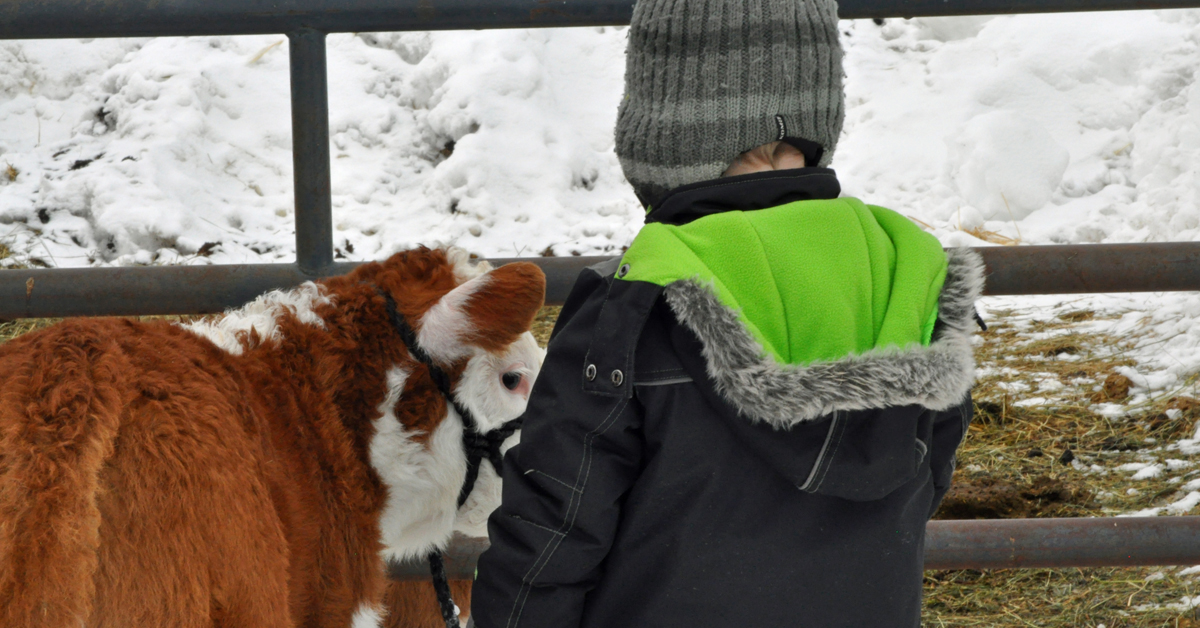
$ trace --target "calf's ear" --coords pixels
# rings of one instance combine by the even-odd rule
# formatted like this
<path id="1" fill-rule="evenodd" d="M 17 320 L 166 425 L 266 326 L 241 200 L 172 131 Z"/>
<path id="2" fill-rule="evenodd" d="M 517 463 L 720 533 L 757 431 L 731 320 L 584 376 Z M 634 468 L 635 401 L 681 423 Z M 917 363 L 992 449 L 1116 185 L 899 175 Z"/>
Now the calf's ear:
<path id="1" fill-rule="evenodd" d="M 416 340 L 433 359 L 447 364 L 470 355 L 474 346 L 489 351 L 498 351 L 504 349 L 530 328 L 534 318 L 544 302 L 545 276 L 535 264 L 519 262 L 508 264 L 465 282 L 444 295 L 422 315 Z"/>

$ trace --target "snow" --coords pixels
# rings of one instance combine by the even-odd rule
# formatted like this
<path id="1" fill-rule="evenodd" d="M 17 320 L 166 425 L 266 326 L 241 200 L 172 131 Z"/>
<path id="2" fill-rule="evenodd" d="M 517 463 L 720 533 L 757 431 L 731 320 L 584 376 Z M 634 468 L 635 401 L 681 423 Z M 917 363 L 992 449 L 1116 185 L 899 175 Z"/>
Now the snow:
<path id="1" fill-rule="evenodd" d="M 1181 498 L 1163 507 L 1152 507 L 1129 513 L 1123 513 L 1119 516 L 1131 516 L 1138 517 L 1159 516 L 1160 514 L 1175 515 L 1181 515 L 1188 514 L 1200 504 L 1200 491 L 1190 491 Z M 1135 489 L 1129 489 L 1129 491 L 1135 491 Z"/>
<path id="2" fill-rule="evenodd" d="M 0 43 L 0 170 L 11 164 L 19 174 L 13 182 L 0 174 L 0 241 L 18 253 L 14 261 L 54 266 L 266 262 L 294 260 L 287 43 L 282 36 L 63 41 L 15 41 Z M 328 40 L 335 245 L 346 259 L 376 259 L 420 243 L 456 243 L 476 253 L 494 256 L 594 253 L 617 250 L 633 238 L 642 212 L 624 182 L 612 148 L 611 128 L 621 91 L 624 32 L 602 29 L 331 35 Z M 210 256 L 197 255 L 208 241 Z"/>
<path id="3" fill-rule="evenodd" d="M 963 125 L 946 136 L 948 177 L 954 190 L 971 206 L 961 226 L 968 228 L 981 227 L 985 220 L 1020 220 L 1047 204 L 1055 190 L 1060 186 L 1070 158 L 1069 152 L 1055 141 L 1046 129 L 1034 120 L 1009 111 L 992 111 L 972 118 Z"/>
<path id="4" fill-rule="evenodd" d="M 1156 478 L 1162 475 L 1164 468 L 1162 464 L 1142 463 L 1126 463 L 1115 467 L 1118 471 L 1135 472 L 1132 476 L 1132 480 L 1140 480 Z"/>
<path id="5" fill-rule="evenodd" d="M 1181 499 L 1168 505 L 1165 509 L 1171 514 L 1178 515 L 1188 513 L 1200 503 L 1200 492 L 1192 491 Z"/>
<path id="6" fill-rule="evenodd" d="M 835 163 L 847 178 L 847 191 L 915 212 L 949 243 L 978 244 L 978 240 L 956 229 L 978 227 L 1031 243 L 1192 239 L 1196 233 L 1195 207 L 1188 204 L 1196 149 L 1184 135 L 1196 128 L 1188 108 L 1193 93 L 1191 77 L 1197 53 L 1194 11 L 972 18 L 978 33 L 944 41 L 919 21 L 890 20 L 874 32 L 870 22 L 855 22 L 848 53 L 848 132 Z M 982 159 L 1009 171 L 992 175 L 1001 182 L 1028 172 L 1031 192 L 1040 192 L 1058 167 L 1056 158 L 1040 162 L 1018 137 L 1005 137 L 998 128 L 1004 126 L 1026 129 L 1021 135 L 1038 136 L 1039 126 L 1050 136 L 1036 139 L 1037 146 L 1062 146 L 1071 159 L 1049 202 L 1023 217 L 1006 211 L 988 219 L 1003 199 L 977 199 L 974 185 L 962 190 L 947 173 L 959 172 L 970 159 Z M 984 127 L 970 134 L 978 156 L 948 149 L 975 127 Z M 971 225 L 975 212 L 986 220 Z"/>
<path id="7" fill-rule="evenodd" d="M 1163 472 L 1163 467 L 1160 465 L 1150 465 L 1136 472 L 1131 478 L 1135 480 L 1139 480 L 1155 478 L 1161 476 Z"/>

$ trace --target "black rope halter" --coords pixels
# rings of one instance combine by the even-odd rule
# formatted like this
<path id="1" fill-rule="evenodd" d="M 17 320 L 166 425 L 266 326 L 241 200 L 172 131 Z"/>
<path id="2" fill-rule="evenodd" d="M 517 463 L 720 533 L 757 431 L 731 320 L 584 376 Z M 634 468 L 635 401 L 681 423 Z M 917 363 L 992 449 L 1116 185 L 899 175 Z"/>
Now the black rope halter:
<path id="1" fill-rule="evenodd" d="M 488 459 L 499 476 L 502 470 L 501 444 L 521 427 L 522 418 L 509 421 L 488 433 L 480 432 L 477 422 L 470 411 L 456 400 L 452 393 L 449 377 L 418 344 L 416 333 L 397 309 L 394 299 L 383 290 L 376 288 L 377 292 L 384 298 L 390 320 L 405 344 L 410 355 L 426 367 L 431 379 L 448 404 L 456 411 L 463 423 L 463 443 L 467 464 L 466 475 L 457 500 L 457 507 L 461 508 L 468 498 L 477 480 L 482 460 Z M 460 628 L 457 610 L 452 598 L 444 563 L 444 555 L 439 549 L 428 555 L 433 584 L 442 616 L 448 628 Z"/>

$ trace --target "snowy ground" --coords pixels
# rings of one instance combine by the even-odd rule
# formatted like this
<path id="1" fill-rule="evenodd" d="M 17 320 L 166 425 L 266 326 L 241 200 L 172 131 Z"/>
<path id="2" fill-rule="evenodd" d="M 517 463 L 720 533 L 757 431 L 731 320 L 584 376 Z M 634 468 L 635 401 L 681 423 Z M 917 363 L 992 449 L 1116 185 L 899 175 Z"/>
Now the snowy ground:
<path id="1" fill-rule="evenodd" d="M 1200 61 L 1200 10 L 842 22 L 847 77 L 847 123 L 834 162 L 846 193 L 896 209 L 925 225 L 947 245 L 1125 242 L 1200 239 L 1200 85 L 1193 78 Z M 264 262 L 293 260 L 287 42 L 282 36 L 0 42 L 0 243 L 15 253 L 0 263 L 52 266 Z M 638 230 L 642 215 L 613 155 L 612 128 L 622 88 L 625 28 L 330 35 L 329 51 L 335 240 L 340 258 L 378 259 L 418 243 L 453 243 L 485 256 L 602 254 L 621 250 Z M 1079 306 L 1124 313 L 1107 331 L 1139 330 L 1133 403 L 1187 386 L 1200 368 L 1200 295 L 1170 294 L 988 300 L 988 307 L 1025 308 L 1032 316 Z"/>

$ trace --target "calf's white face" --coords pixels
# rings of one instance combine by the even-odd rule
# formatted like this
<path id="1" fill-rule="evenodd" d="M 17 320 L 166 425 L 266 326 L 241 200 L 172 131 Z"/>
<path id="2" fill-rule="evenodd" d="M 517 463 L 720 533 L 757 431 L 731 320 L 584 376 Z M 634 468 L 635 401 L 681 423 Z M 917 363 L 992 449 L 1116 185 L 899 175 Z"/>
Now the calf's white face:
<path id="1" fill-rule="evenodd" d="M 429 435 L 410 431 L 398 421 L 396 410 L 405 403 L 404 394 L 414 367 L 397 365 L 387 373 L 387 391 L 375 422 L 376 432 L 370 444 L 370 461 L 390 491 L 381 519 L 381 531 L 387 557 L 400 560 L 422 558 L 435 549 L 443 549 L 455 530 L 474 536 L 486 536 L 486 519 L 500 503 L 501 483 L 490 462 L 483 461 L 473 490 L 461 509 L 457 508 L 457 500 L 466 476 L 466 455 L 462 444 L 463 422 L 451 404 L 446 404 L 446 413 Z M 523 414 L 544 354 L 529 332 L 504 331 L 497 319 L 512 309 L 513 293 L 525 288 L 521 274 L 529 271 L 503 268 L 473 277 L 442 297 L 422 318 L 417 340 L 435 361 L 448 365 L 467 357 L 467 363 L 452 392 L 458 402 L 471 413 L 482 433 L 490 432 Z M 537 302 L 524 305 L 526 323 L 540 304 L 542 287 L 538 285 Z M 501 451 L 505 451 L 519 440 L 519 431 L 504 442 Z M 496 338 L 512 339 L 503 346 L 496 346 Z"/>
<path id="2" fill-rule="evenodd" d="M 540 368 L 544 353 L 530 332 L 525 332 L 502 354 L 498 355 L 477 349 L 467 365 L 454 393 L 458 401 L 474 415 L 482 432 L 488 432 L 504 423 L 517 418 L 524 412 L 531 389 Z"/>
<path id="3" fill-rule="evenodd" d="M 470 360 L 455 392 L 458 399 L 474 416 L 481 431 L 486 433 L 523 414 L 545 353 L 527 331 L 500 356 L 481 351 Z M 487 517 L 499 506 L 501 498 L 501 481 L 491 464 L 482 462 L 472 493 L 457 514 L 454 530 L 470 536 L 486 536 Z M 502 443 L 501 452 L 505 452 L 519 441 L 519 430 Z"/>

